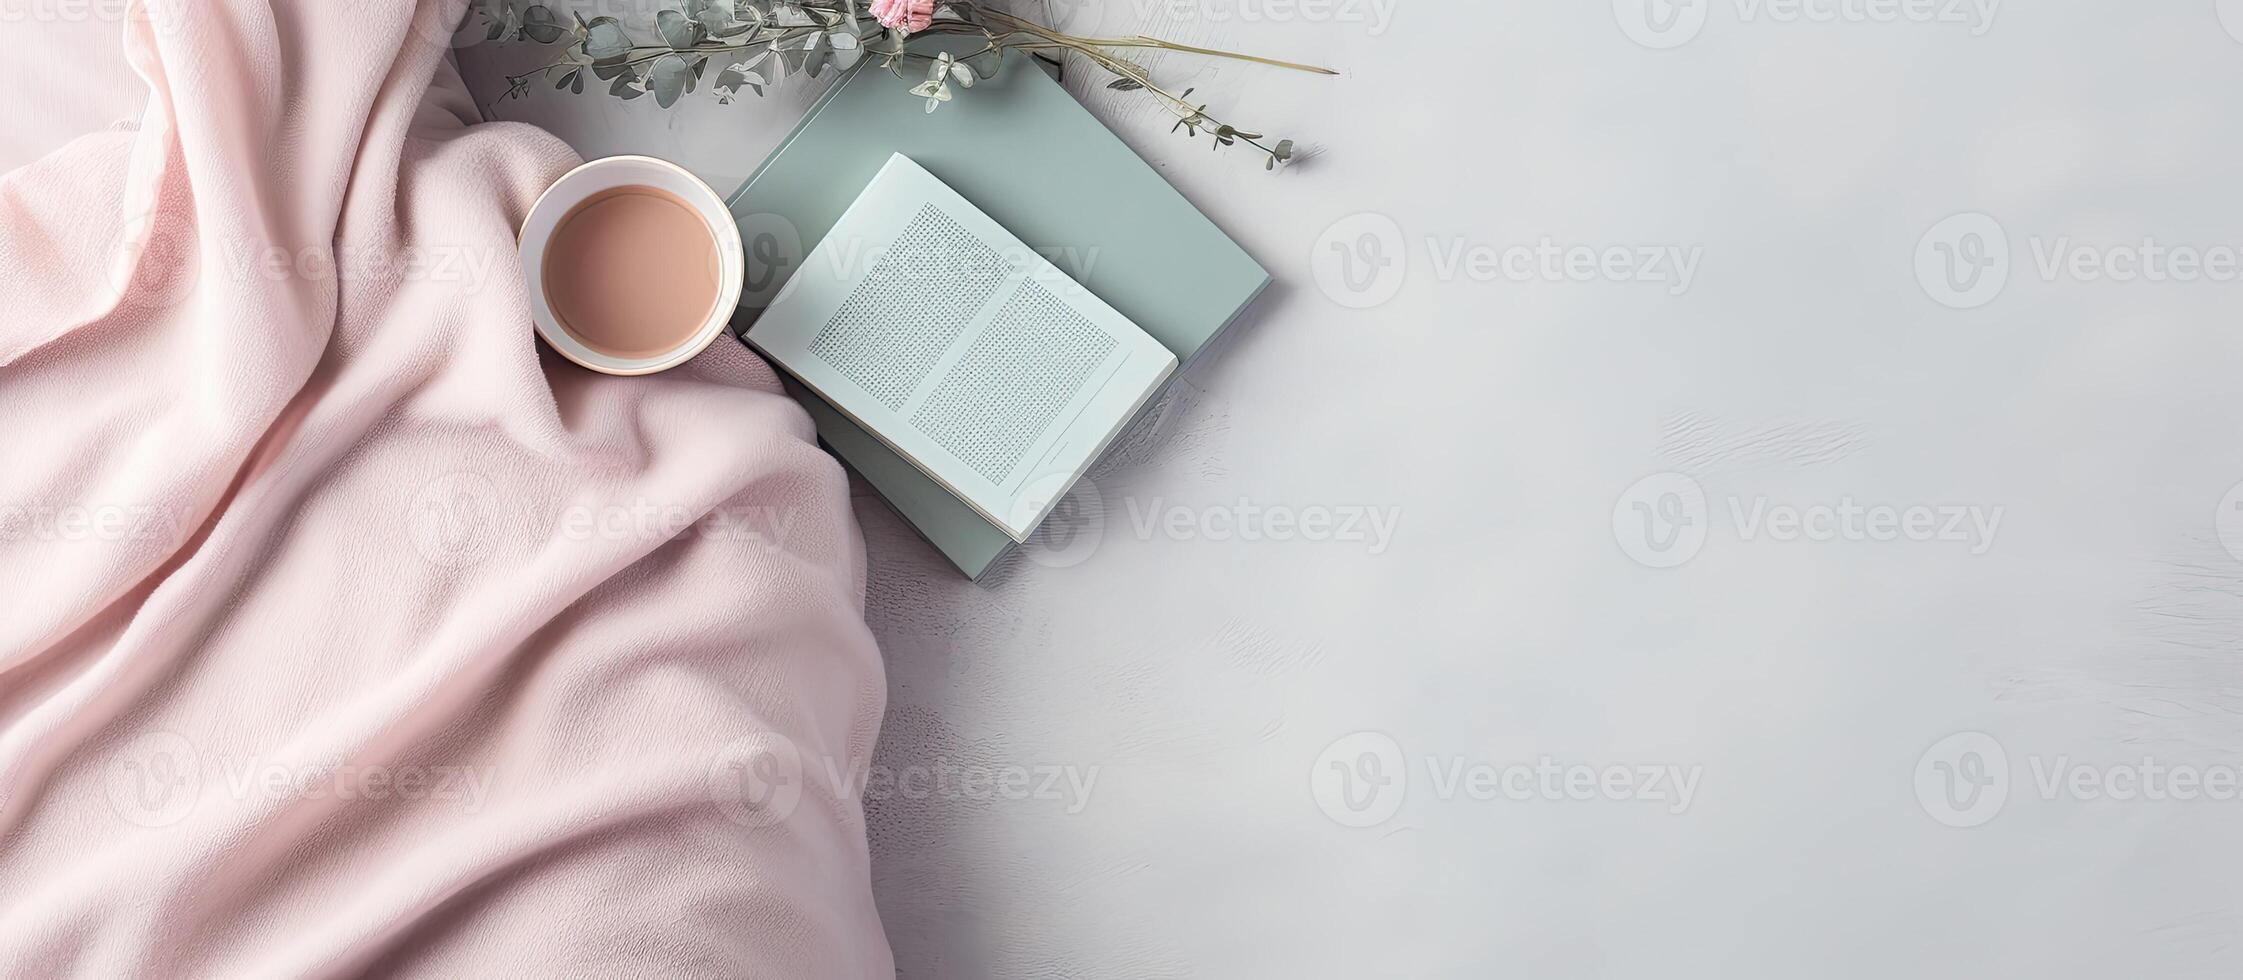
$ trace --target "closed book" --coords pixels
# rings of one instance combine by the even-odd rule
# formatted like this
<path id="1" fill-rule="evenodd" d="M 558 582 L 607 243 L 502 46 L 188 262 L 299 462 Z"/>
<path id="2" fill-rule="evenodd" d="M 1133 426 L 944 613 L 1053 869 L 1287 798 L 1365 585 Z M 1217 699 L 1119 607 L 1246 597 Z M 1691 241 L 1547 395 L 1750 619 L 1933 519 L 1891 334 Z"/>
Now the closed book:
<path id="1" fill-rule="evenodd" d="M 923 60 L 900 79 L 870 60 L 851 70 L 813 106 L 801 124 L 729 199 L 747 253 L 747 284 L 734 328 L 744 333 L 893 156 L 907 156 L 1165 347 L 1186 367 L 1271 282 L 1267 272 L 1092 115 L 1033 59 L 1009 53 L 995 75 L 967 89 L 953 85 L 954 98 L 932 113 L 908 91 L 925 73 Z M 1015 544 L 1014 538 L 838 409 L 804 389 L 799 391 L 824 443 L 968 577 L 980 578 Z"/>

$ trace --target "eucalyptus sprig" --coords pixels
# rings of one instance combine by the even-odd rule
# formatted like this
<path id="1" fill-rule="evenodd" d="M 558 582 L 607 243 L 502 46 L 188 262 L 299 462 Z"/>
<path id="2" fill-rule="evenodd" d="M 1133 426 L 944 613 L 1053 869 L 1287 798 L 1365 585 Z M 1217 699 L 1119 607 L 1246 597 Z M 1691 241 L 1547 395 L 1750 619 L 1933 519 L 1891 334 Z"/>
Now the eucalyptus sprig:
<path id="1" fill-rule="evenodd" d="M 760 94 L 792 72 L 815 78 L 828 68 L 848 69 L 869 56 L 900 79 L 924 63 L 926 75 L 909 93 L 926 99 L 929 113 L 952 99 L 951 84 L 966 88 L 996 75 L 1007 49 L 1046 54 L 1076 53 L 1112 76 L 1108 89 L 1147 92 L 1179 118 L 1172 130 L 1209 136 L 1215 149 L 1243 144 L 1262 152 L 1269 170 L 1294 159 L 1294 142 L 1244 130 L 1209 116 L 1206 104 L 1189 101 L 1194 89 L 1173 93 L 1156 85 L 1148 69 L 1118 53 L 1134 49 L 1170 51 L 1249 62 L 1319 74 L 1337 74 L 1328 69 L 1170 42 L 1151 37 L 1085 38 L 1060 32 L 974 0 L 942 0 L 922 34 L 978 37 L 982 46 L 963 55 L 911 52 L 906 32 L 883 25 L 866 14 L 863 0 L 690 0 L 656 11 L 655 38 L 640 38 L 613 16 L 562 18 L 551 5 L 533 0 L 475 0 L 475 10 L 487 21 L 487 39 L 566 44 L 562 55 L 549 64 L 508 78 L 504 98 L 526 97 L 534 81 L 552 81 L 554 88 L 583 93 L 587 75 L 606 86 L 610 96 L 628 100 L 651 94 L 666 109 L 702 85 L 712 63 L 718 66 L 712 86 L 719 101 L 729 103 L 744 89 Z"/>

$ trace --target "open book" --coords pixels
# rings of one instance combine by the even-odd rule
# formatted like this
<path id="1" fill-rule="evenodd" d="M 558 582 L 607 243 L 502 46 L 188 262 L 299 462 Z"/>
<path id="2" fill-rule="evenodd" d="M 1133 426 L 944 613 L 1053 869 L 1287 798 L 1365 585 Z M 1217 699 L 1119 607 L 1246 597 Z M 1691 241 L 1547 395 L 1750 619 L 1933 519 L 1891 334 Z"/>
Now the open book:
<path id="1" fill-rule="evenodd" d="M 1024 541 L 1177 366 L 1174 354 L 921 167 L 899 153 L 890 159 L 745 334 L 745 340 L 1017 541 Z"/>

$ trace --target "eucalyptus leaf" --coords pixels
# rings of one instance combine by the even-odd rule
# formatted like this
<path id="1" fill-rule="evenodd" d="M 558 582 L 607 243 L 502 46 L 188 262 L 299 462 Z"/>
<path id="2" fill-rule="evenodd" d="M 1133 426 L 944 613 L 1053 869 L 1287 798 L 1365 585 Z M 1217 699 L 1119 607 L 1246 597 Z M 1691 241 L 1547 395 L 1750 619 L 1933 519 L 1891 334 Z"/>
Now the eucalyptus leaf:
<path id="1" fill-rule="evenodd" d="M 803 53 L 802 66 L 804 73 L 815 79 L 830 61 L 832 50 L 826 40 L 827 34 L 812 32 L 805 37 L 802 48 Z"/>
<path id="2" fill-rule="evenodd" d="M 602 16 L 587 22 L 583 28 L 586 38 L 583 47 L 586 54 L 597 61 L 609 61 L 627 56 L 634 47 L 632 38 L 620 22 L 614 17 Z"/>
<path id="3" fill-rule="evenodd" d="M 1270 151 L 1269 156 L 1265 163 L 1265 170 L 1274 171 L 1277 167 L 1288 163 L 1293 159 L 1295 148 L 1294 140 L 1284 139 L 1279 141 Z"/>
<path id="4" fill-rule="evenodd" d="M 567 88 L 574 82 L 581 89 L 581 71 L 571 71 L 561 76 L 554 88 L 558 90 Z"/>
<path id="5" fill-rule="evenodd" d="M 963 60 L 981 79 L 986 80 L 996 77 L 1003 65 L 1003 51 L 994 48 L 976 54 Z"/>
<path id="6" fill-rule="evenodd" d="M 711 34 L 720 34 L 733 25 L 736 19 L 734 0 L 692 0 L 690 6 L 692 16 Z"/>
<path id="7" fill-rule="evenodd" d="M 644 91 L 635 85 L 638 79 L 636 72 L 626 69 L 624 73 L 615 79 L 610 88 L 610 94 L 627 101 L 643 95 Z"/>
<path id="8" fill-rule="evenodd" d="M 672 8 L 664 8 L 656 13 L 657 29 L 667 44 L 674 49 L 682 50 L 691 48 L 702 40 L 703 28 L 680 11 Z"/>
<path id="9" fill-rule="evenodd" d="M 648 71 L 648 86 L 661 107 L 668 108 L 674 105 L 684 94 L 691 75 L 691 68 L 684 58 L 673 53 L 663 55 L 654 61 Z"/>
<path id="10" fill-rule="evenodd" d="M 862 39 L 857 35 L 845 30 L 830 31 L 826 36 L 827 44 L 837 51 L 843 50 L 862 51 Z"/>
<path id="11" fill-rule="evenodd" d="M 740 37 L 742 35 L 750 35 L 760 27 L 759 23 L 749 20 L 737 20 L 725 28 L 711 32 L 716 36 L 728 39 Z M 751 35 L 747 40 L 753 40 Z"/>
<path id="12" fill-rule="evenodd" d="M 1144 85 L 1131 78 L 1121 77 L 1109 82 L 1106 88 L 1117 91 L 1133 91 L 1142 89 Z"/>
<path id="13" fill-rule="evenodd" d="M 523 11 L 521 30 L 530 39 L 539 43 L 550 44 L 559 40 L 567 31 L 559 17 L 548 7 L 543 4 L 532 4 Z"/>
<path id="14" fill-rule="evenodd" d="M 730 102 L 742 87 L 751 89 L 759 96 L 763 94 L 764 79 L 753 71 L 735 66 L 722 71 L 714 84 L 720 102 Z"/>
<path id="15" fill-rule="evenodd" d="M 808 13 L 801 4 L 776 0 L 767 8 L 773 23 L 785 28 L 792 28 L 820 26 L 819 22 Z"/>

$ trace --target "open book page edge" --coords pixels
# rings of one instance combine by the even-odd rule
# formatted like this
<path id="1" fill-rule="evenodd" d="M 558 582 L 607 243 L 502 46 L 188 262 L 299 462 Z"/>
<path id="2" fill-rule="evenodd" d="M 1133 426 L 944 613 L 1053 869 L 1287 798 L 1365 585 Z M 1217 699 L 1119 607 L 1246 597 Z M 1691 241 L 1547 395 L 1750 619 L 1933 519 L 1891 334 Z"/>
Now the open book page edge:
<path id="1" fill-rule="evenodd" d="M 1079 427 L 1080 434 L 1097 436 L 1093 449 L 1072 458 L 1068 467 L 986 483 L 991 501 L 984 503 L 923 456 L 922 448 L 910 446 L 886 431 L 898 421 L 878 421 L 851 407 L 851 399 L 877 397 L 852 385 L 840 392 L 821 382 L 820 375 L 834 373 L 826 367 L 790 360 L 807 356 L 810 338 L 801 334 L 816 317 L 781 326 L 789 335 L 774 348 L 769 329 L 795 301 L 794 293 L 809 277 L 793 275 L 742 339 L 839 412 L 1016 543 L 1024 543 L 1178 370 L 1176 358 L 1136 324 L 1033 250 L 945 183 L 903 154 L 894 154 L 834 225 L 834 233 L 870 221 L 859 211 L 884 204 L 873 191 L 900 171 L 906 172 L 905 190 L 923 190 L 931 204 L 953 203 L 995 232 L 984 237 L 1025 250 L 1028 267 L 1012 264 L 1031 276 L 1064 281 L 1069 307 L 1097 310 L 1112 323 L 1128 327 L 1127 332 L 1101 328 L 1124 345 L 1106 380 L 1087 391 L 1123 384 L 1124 374 L 1143 380 L 1126 405 L 1109 399 L 1102 414 L 1115 416 L 1107 426 L 1081 423 L 1080 418 L 1100 406 L 1096 395 L 1064 421 L 1054 421 L 1022 455 L 1022 466 L 1041 466 L 1066 447 L 1052 441 Z M 1024 521 L 1009 520 L 989 510 L 1000 499 L 1017 515 L 1025 503 L 1038 509 Z M 831 234 L 803 258 L 804 270 L 826 255 Z M 966 465 L 953 455 L 945 458 L 954 465 Z M 884 419 L 900 421 L 900 410 Z M 825 378 L 836 385 L 846 379 Z"/>

